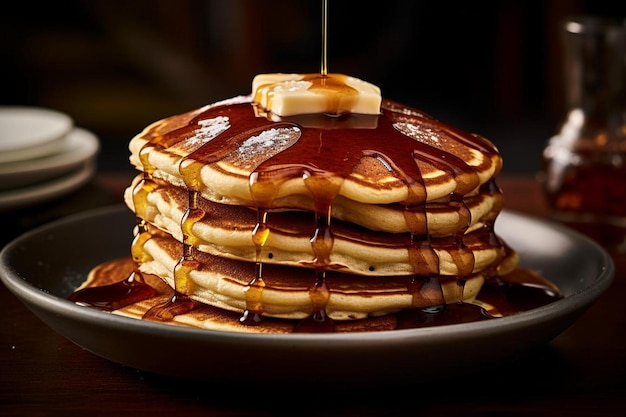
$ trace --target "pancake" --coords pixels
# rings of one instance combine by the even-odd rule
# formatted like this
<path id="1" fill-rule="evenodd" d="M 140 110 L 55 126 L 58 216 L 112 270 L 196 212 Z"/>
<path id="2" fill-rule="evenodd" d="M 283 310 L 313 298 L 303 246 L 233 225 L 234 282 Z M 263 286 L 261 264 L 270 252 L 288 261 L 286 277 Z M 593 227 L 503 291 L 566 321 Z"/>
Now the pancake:
<path id="1" fill-rule="evenodd" d="M 329 292 L 324 311 L 333 320 L 352 320 L 383 315 L 411 308 L 423 308 L 453 303 L 474 301 L 486 277 L 480 273 L 470 274 L 460 280 L 456 277 L 427 278 L 413 275 L 397 277 L 381 276 L 361 277 L 357 280 L 351 275 L 330 271 L 325 275 L 325 283 Z M 212 255 L 193 250 L 194 265 L 188 276 L 189 282 L 185 283 L 186 293 L 193 299 L 209 305 L 231 311 L 242 312 L 249 308 L 249 298 L 246 294 L 255 276 L 255 264 Z M 260 299 L 255 301 L 263 305 L 260 314 L 271 317 L 290 319 L 304 319 L 316 311 L 310 293 L 315 286 L 317 277 L 314 270 L 305 271 L 289 266 L 266 264 L 263 269 L 263 286 Z M 156 232 L 143 242 L 143 249 L 147 257 L 141 264 L 140 269 L 144 273 L 159 276 L 174 288 L 174 272 L 181 258 L 181 244 L 166 233 Z"/>
<path id="2" fill-rule="evenodd" d="M 449 198 L 427 203 L 423 206 L 409 208 L 401 205 L 376 205 L 359 203 L 342 197 L 336 197 L 331 207 L 331 216 L 335 219 L 356 224 L 371 230 L 393 233 L 410 233 L 440 237 L 473 231 L 494 220 L 502 208 L 503 200 L 501 189 L 490 185 L 482 187 L 456 204 L 451 204 Z M 184 188 L 173 186 L 167 191 L 162 187 L 149 197 L 149 204 L 175 205 L 183 212 L 187 205 L 187 192 L 181 193 Z M 125 191 L 124 199 L 129 208 L 134 211 L 133 191 L 144 177 L 140 173 Z M 300 199 L 297 204 L 291 204 L 291 210 L 315 211 L 309 204 L 310 200 Z M 160 208 L 161 213 L 168 212 L 172 209 Z M 205 204 L 210 204 L 210 200 L 200 197 Z M 161 180 L 160 184 L 167 184 Z"/>
<path id="3" fill-rule="evenodd" d="M 409 233 L 393 234 L 378 232 L 343 221 L 335 221 L 333 225 L 334 241 L 328 257 L 327 268 L 353 274 L 394 276 L 415 274 L 424 275 L 461 276 L 482 270 L 504 257 L 504 248 L 498 240 L 492 238 L 492 234 L 487 228 L 477 227 L 465 234 L 462 248 L 455 239 L 448 237 L 430 237 L 428 242 L 416 246 Z M 255 262 L 259 255 L 265 264 L 278 264 L 314 268 L 316 255 L 310 241 L 315 231 L 314 218 L 309 211 L 283 211 L 270 213 L 267 218 L 268 237 L 264 244 L 260 256 L 253 240 L 253 231 L 258 222 L 257 212 L 246 207 L 221 204 L 199 198 L 197 204 L 203 214 L 188 231 L 189 239 L 198 250 L 217 256 Z M 148 223 L 171 235 L 182 244 L 184 236 L 181 227 L 187 208 L 188 191 L 177 187 L 161 184 L 146 195 L 143 217 Z M 125 192 L 126 202 L 130 209 L 135 211 L 132 193 L 138 182 L 138 178 Z M 431 259 L 437 262 L 415 262 L 415 258 L 423 261 Z"/>
<path id="4" fill-rule="evenodd" d="M 184 172 L 196 171 L 193 188 L 205 198 L 215 202 L 253 206 L 265 205 L 269 208 L 294 207 L 293 199 L 313 199 L 332 190 L 330 198 L 341 197 L 364 204 L 421 204 L 455 195 L 468 195 L 493 178 L 501 170 L 502 160 L 494 145 L 484 138 L 459 131 L 413 109 L 388 100 L 383 101 L 380 115 L 311 115 L 304 126 L 287 117 L 276 121 L 257 116 L 250 96 L 241 96 L 181 115 L 171 117 L 153 123 L 130 141 L 130 162 L 140 170 L 148 170 L 150 175 L 180 187 L 188 187 Z M 270 185 L 270 191 L 254 189 Z M 356 127 L 363 118 L 362 128 Z M 359 134 L 346 134 L 348 130 Z M 323 178 L 323 184 L 315 183 Z"/>
<path id="5" fill-rule="evenodd" d="M 460 309 L 466 314 L 459 314 L 459 310 L 436 312 L 412 309 L 403 314 L 390 314 L 350 320 L 338 320 L 333 322 L 333 332 L 344 333 L 386 331 L 417 326 L 422 327 L 489 319 L 490 314 L 497 314 L 493 307 L 478 300 L 468 303 L 451 305 Z M 195 308 L 187 312 L 175 315 L 166 324 L 211 330 L 245 333 L 266 333 L 281 334 L 297 332 L 303 321 L 298 320 L 267 317 L 254 325 L 245 324 L 240 321 L 240 312 L 211 306 L 207 304 L 196 304 Z M 146 283 L 155 290 L 154 296 L 116 309 L 113 314 L 144 320 L 147 314 L 154 306 L 166 304 L 173 294 L 173 289 L 157 275 L 143 274 Z M 110 285 L 115 285 L 117 279 L 131 275 L 135 266 L 134 262 L 129 258 L 113 259 L 98 265 L 91 270 L 87 280 L 79 289 Z M 480 310 L 489 312 L 485 315 L 481 315 Z M 467 309 L 468 305 L 475 308 Z"/>

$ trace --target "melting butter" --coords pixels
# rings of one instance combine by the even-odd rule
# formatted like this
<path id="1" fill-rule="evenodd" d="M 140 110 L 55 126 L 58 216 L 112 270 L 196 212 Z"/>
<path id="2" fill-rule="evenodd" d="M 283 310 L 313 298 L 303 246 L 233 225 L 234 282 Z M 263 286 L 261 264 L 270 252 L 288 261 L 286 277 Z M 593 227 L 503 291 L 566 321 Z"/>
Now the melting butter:
<path id="1" fill-rule="evenodd" d="M 333 73 L 324 75 L 320 74 L 297 74 L 273 73 L 271 74 L 259 74 L 253 79 L 252 88 L 253 101 L 261 112 L 271 113 L 280 116 L 289 116 L 305 114 L 334 114 L 339 115 L 347 113 L 374 115 L 379 114 L 382 98 L 380 88 L 372 84 L 354 77 Z"/>

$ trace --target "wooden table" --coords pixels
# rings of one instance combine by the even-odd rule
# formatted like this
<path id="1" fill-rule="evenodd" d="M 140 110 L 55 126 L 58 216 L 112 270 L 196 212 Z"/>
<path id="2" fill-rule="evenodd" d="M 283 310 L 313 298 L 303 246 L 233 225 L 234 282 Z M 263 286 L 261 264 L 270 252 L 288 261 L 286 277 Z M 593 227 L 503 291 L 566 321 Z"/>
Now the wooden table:
<path id="1" fill-rule="evenodd" d="M 513 362 L 504 364 L 495 372 L 409 387 L 352 391 L 349 387 L 338 391 L 321 386 L 314 390 L 294 386 L 285 392 L 267 387 L 249 386 L 244 382 L 238 388 L 207 385 L 150 374 L 110 362 L 82 349 L 51 330 L 22 305 L 3 285 L 0 289 L 0 416 L 92 415 L 139 416 L 165 416 L 320 415 L 362 416 L 367 415 L 415 415 L 423 413 L 440 416 L 508 415 L 533 416 L 626 416 L 626 256 L 615 256 L 616 276 L 611 288 L 571 327 L 547 345 Z M 99 174 L 90 184 L 76 193 L 41 207 L 2 214 L 2 234 L 3 244 L 25 230 L 57 217 L 105 204 L 121 203 L 122 191 L 133 174 Z M 506 208 L 539 216 L 547 214 L 538 185 L 532 176 L 502 176 L 499 182 L 505 193 Z"/>

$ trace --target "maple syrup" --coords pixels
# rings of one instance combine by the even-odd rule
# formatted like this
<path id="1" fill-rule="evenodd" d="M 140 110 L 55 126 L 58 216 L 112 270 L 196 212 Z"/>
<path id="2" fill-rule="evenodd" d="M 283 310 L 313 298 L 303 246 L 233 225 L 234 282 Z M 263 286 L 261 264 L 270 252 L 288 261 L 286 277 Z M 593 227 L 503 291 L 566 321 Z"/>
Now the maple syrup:
<path id="1" fill-rule="evenodd" d="M 563 34 L 565 83 L 567 114 L 557 133 L 548 142 L 543 154 L 541 176 L 547 201 L 554 218 L 588 235 L 609 249 L 619 252 L 626 252 L 626 22 L 593 17 L 570 19 L 565 24 Z"/>

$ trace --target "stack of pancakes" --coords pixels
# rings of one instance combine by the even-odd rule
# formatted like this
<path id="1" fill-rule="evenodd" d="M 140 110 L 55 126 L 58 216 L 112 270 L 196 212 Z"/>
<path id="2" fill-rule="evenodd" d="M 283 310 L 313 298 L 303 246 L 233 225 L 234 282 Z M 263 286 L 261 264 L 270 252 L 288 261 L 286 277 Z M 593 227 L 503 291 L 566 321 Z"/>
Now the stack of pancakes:
<path id="1" fill-rule="evenodd" d="M 131 162 L 140 172 L 125 192 L 125 202 L 137 216 L 142 236 L 133 243 L 133 257 L 141 272 L 158 276 L 176 291 L 202 303 L 257 318 L 354 320 L 412 309 L 440 308 L 453 303 L 480 303 L 476 298 L 484 282 L 514 270 L 518 257 L 494 232 L 494 222 L 502 207 L 502 193 L 494 181 L 503 163 L 495 146 L 483 137 L 454 129 L 421 112 L 388 100 L 382 100 L 377 115 L 346 112 L 279 116 L 261 106 L 252 95 L 240 96 L 155 122 L 130 141 Z"/>

